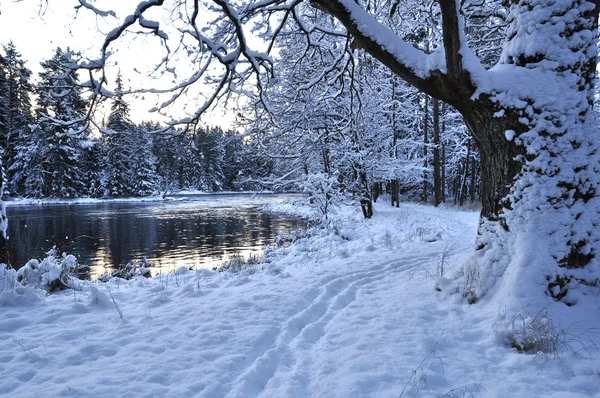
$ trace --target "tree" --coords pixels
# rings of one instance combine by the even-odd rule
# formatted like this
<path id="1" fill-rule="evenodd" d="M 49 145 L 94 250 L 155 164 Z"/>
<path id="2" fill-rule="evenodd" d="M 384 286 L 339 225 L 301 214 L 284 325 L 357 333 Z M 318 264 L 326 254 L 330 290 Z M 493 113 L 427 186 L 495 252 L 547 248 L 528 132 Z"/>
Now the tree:
<path id="1" fill-rule="evenodd" d="M 129 119 L 129 105 L 124 99 L 122 94 L 124 90 L 122 77 L 119 71 L 115 80 L 116 88 L 116 92 L 106 126 L 106 130 L 102 130 L 106 146 L 105 159 L 105 166 L 102 177 L 102 185 L 105 196 L 130 196 L 133 192 L 133 159 L 135 156 L 135 150 L 132 144 L 132 134 L 135 127 L 133 123 Z"/>
<path id="2" fill-rule="evenodd" d="M 83 119 L 86 114 L 86 105 L 81 95 L 81 89 L 77 84 L 78 78 L 74 70 L 68 69 L 67 65 L 71 62 L 71 52 L 68 48 L 65 52 L 58 46 L 53 57 L 41 63 L 43 69 L 39 76 L 39 82 L 36 88 L 37 100 L 36 117 L 37 123 L 34 129 L 39 129 L 43 138 L 43 155 L 42 162 L 44 174 L 44 184 L 43 195 L 51 197 L 77 197 L 85 192 L 85 186 L 83 172 L 81 166 L 83 151 L 82 145 L 88 134 L 87 126 Z"/>
<path id="3" fill-rule="evenodd" d="M 149 132 L 137 126 L 134 130 L 129 133 L 130 144 L 132 148 L 130 162 L 132 174 L 132 179 L 130 182 L 130 191 L 132 196 L 145 196 L 150 195 L 156 191 L 157 178 L 156 171 L 156 158 L 152 151 L 153 145 L 153 138 Z"/>
<path id="4" fill-rule="evenodd" d="M 393 3 L 389 18 L 374 18 L 368 5 L 352 0 L 311 0 L 311 5 L 336 18 L 353 38 L 352 48 L 364 50 L 404 80 L 426 94 L 450 104 L 462 115 L 480 150 L 482 170 L 482 215 L 476 259 L 481 277 L 471 293 L 472 298 L 487 293 L 500 276 L 511 274 L 509 291 L 517 298 L 516 292 L 534 285 L 541 301 L 545 295 L 573 304 L 577 299 L 568 295 L 569 287 L 576 285 L 584 289 L 597 283 L 598 252 L 600 248 L 599 178 L 597 119 L 592 107 L 595 74 L 598 4 L 580 0 L 514 0 L 509 3 L 505 41 L 498 65 L 487 71 L 469 47 L 459 4 L 456 0 L 439 0 L 442 42 L 429 54 L 411 45 L 385 24 L 395 23 L 393 12 L 400 5 Z M 256 98 L 270 107 L 262 89 L 272 74 L 271 44 L 265 52 L 253 51 L 246 33 L 250 23 L 256 35 L 272 44 L 290 18 L 308 36 L 345 35 L 344 31 L 328 29 L 303 17 L 300 3 L 280 0 L 242 4 L 217 0 L 213 9 L 218 15 L 213 24 L 202 30 L 198 25 L 199 3 L 176 3 L 181 12 L 185 38 L 194 41 L 204 57 L 200 70 L 209 71 L 208 65 L 220 66 L 214 92 L 186 122 L 195 123 L 207 107 L 230 92 L 242 92 L 247 85 L 257 82 Z M 137 23 L 165 41 L 169 39 L 158 23 L 141 16 L 150 9 L 164 5 L 162 0 L 142 2 L 133 14 L 106 37 L 98 62 L 79 65 L 100 73 L 106 62 L 109 47 L 127 29 Z M 98 92 L 103 82 L 97 77 L 88 83 Z M 194 75 L 183 87 L 200 79 Z"/>
<path id="5" fill-rule="evenodd" d="M 103 170 L 105 166 L 105 147 L 102 141 L 98 139 L 93 139 L 91 138 L 83 142 L 83 150 L 82 167 L 84 171 L 84 175 L 85 195 L 91 197 L 103 197 L 102 176 Z"/>
<path id="6" fill-rule="evenodd" d="M 2 124 L 4 128 L 1 135 L 4 149 L 4 164 L 7 170 L 7 188 L 10 193 L 21 193 L 23 187 L 15 184 L 14 174 L 17 169 L 12 167 L 15 161 L 17 153 L 17 146 L 22 145 L 29 133 L 29 125 L 32 121 L 32 114 L 31 97 L 33 90 L 30 81 L 31 72 L 25 67 L 25 63 L 13 43 L 9 42 L 3 49 L 5 56 L 0 59 L 0 68 L 4 77 L 4 83 L 0 83 L 6 101 L 0 101 L 3 105 L 0 111 L 1 115 L 0 120 L 5 120 Z"/>

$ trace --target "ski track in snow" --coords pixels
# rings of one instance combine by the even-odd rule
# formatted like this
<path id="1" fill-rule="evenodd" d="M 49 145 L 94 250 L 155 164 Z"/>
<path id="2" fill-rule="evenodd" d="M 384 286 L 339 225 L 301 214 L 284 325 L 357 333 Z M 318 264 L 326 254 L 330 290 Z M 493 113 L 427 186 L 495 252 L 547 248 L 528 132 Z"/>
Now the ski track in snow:
<path id="1" fill-rule="evenodd" d="M 234 383 L 234 390 L 226 396 L 239 397 L 258 396 L 263 391 L 265 386 L 272 380 L 280 365 L 285 366 L 287 374 L 296 374 L 299 364 L 298 353 L 310 351 L 311 347 L 325 335 L 327 326 L 335 316 L 345 309 L 356 299 L 357 291 L 392 274 L 403 271 L 415 264 L 410 262 L 415 258 L 399 261 L 391 261 L 386 266 L 379 265 L 367 271 L 358 271 L 348 274 L 335 277 L 323 284 L 321 291 L 317 298 L 306 307 L 285 322 L 274 343 L 263 353 L 255 357 L 248 369 L 237 378 Z M 297 396 L 308 395 L 308 378 L 303 378 L 300 390 L 292 392 Z M 430 256 L 424 256 L 420 259 L 430 259 Z"/>

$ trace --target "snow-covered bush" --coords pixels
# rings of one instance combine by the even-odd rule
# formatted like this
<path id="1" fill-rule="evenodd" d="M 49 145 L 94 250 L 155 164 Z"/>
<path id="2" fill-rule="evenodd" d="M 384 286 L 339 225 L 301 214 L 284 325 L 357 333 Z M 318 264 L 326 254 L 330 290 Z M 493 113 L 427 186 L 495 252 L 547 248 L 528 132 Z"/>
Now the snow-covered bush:
<path id="1" fill-rule="evenodd" d="M 504 308 L 499 312 L 498 319 L 494 326 L 497 332 L 500 327 L 500 335 L 504 340 L 506 344 L 514 348 L 519 352 L 537 354 L 558 354 L 560 347 L 564 345 L 562 341 L 565 333 L 553 320 L 547 308 L 543 308 L 534 315 L 527 313 L 518 312 L 509 320 L 505 322 L 506 314 Z"/>
<path id="2" fill-rule="evenodd" d="M 236 254 L 233 258 L 227 261 L 222 265 L 218 267 L 212 269 L 219 272 L 227 271 L 236 273 L 249 268 L 249 267 L 260 263 L 262 259 L 262 255 L 255 255 L 251 254 L 246 258 L 240 254 Z"/>
<path id="3" fill-rule="evenodd" d="M 152 277 L 150 268 L 153 263 L 145 258 L 144 259 L 132 261 L 121 267 L 117 270 L 112 272 L 110 275 L 106 274 L 101 275 L 99 279 L 102 282 L 106 282 L 112 278 L 116 277 L 128 280 L 138 276 L 142 276 L 146 278 Z"/>
<path id="4" fill-rule="evenodd" d="M 511 346 L 522 352 L 527 352 L 536 353 L 540 352 L 547 353 L 556 353 L 559 340 L 559 332 L 546 312 L 545 311 L 533 316 L 524 317 L 520 314 L 514 317 L 510 323 L 510 327 L 508 335 Z"/>
<path id="5" fill-rule="evenodd" d="M 80 290 L 79 280 L 75 275 L 76 272 L 87 268 L 79 264 L 75 256 L 64 253 L 60 256 L 57 255 L 57 248 L 55 247 L 46 253 L 47 257 L 40 261 L 36 259 L 32 259 L 17 271 L 16 276 L 16 280 L 20 285 L 33 287 L 42 289 L 48 292 L 67 289 L 73 289 Z"/>
<path id="6" fill-rule="evenodd" d="M 330 214 L 332 209 L 338 205 L 342 195 L 339 185 L 338 177 L 337 173 L 330 174 L 318 173 L 309 174 L 304 184 L 304 192 L 308 194 L 311 204 L 317 208 L 322 218 L 327 220 Z"/>
<path id="7" fill-rule="evenodd" d="M 41 298 L 35 293 L 35 289 L 32 287 L 26 287 L 17 282 L 17 274 L 16 270 L 10 268 L 5 264 L 0 264 L 0 307 L 5 306 L 12 306 L 20 304 L 35 303 L 41 301 Z"/>

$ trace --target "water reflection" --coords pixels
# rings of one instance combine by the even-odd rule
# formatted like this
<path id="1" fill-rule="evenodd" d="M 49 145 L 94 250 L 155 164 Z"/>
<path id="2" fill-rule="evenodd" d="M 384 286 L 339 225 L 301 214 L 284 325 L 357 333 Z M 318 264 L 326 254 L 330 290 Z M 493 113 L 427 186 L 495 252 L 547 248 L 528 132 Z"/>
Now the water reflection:
<path id="1" fill-rule="evenodd" d="M 81 263 L 90 265 L 94 277 L 129 261 L 145 257 L 151 259 L 156 272 L 166 272 L 182 265 L 210 268 L 237 254 L 246 255 L 260 253 L 265 244 L 272 243 L 276 235 L 281 231 L 288 233 L 292 230 L 306 227 L 305 221 L 284 216 L 260 212 L 257 205 L 267 202 L 282 200 L 282 196 L 266 195 L 255 197 L 248 195 L 200 195 L 202 196 L 177 197 L 177 201 L 132 203 L 108 202 L 97 204 L 69 204 L 34 206 L 12 206 L 8 208 L 9 224 L 9 250 L 12 264 L 19 267 L 32 257 L 39 258 L 55 244 L 60 250 L 76 255 Z"/>

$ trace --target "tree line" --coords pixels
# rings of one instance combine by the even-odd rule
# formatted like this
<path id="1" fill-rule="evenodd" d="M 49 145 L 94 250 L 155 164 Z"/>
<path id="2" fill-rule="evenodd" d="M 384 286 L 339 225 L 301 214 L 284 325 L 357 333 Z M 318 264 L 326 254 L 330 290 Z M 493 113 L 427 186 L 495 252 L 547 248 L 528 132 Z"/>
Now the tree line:
<path id="1" fill-rule="evenodd" d="M 252 156 L 255 149 L 233 130 L 223 130 L 217 127 L 204 127 L 188 132 L 176 129 L 168 129 L 154 122 L 135 123 L 131 121 L 129 105 L 122 94 L 124 88 L 121 74 L 116 77 L 116 95 L 112 102 L 110 113 L 99 130 L 92 131 L 87 122 L 89 107 L 79 83 L 77 74 L 68 68 L 72 53 L 58 47 L 51 58 L 41 63 L 42 70 L 36 82 L 32 82 L 32 74 L 13 43 L 4 46 L 0 58 L 0 142 L 5 196 L 39 198 L 116 197 L 141 196 L 187 189 L 209 191 L 257 189 L 251 175 L 269 172 L 270 162 Z"/>
<path id="2" fill-rule="evenodd" d="M 380 65 L 365 57 L 355 59 L 354 76 L 343 76 L 337 87 L 323 81 L 306 88 L 300 97 L 296 96 L 297 87 L 305 85 L 319 69 L 312 57 L 304 57 L 301 62 L 292 62 L 299 42 L 291 40 L 277 63 L 282 77 L 270 87 L 280 95 L 271 99 L 282 116 L 278 122 L 259 113 L 248 112 L 248 117 L 239 120 L 239 126 L 246 134 L 218 128 L 197 128 L 191 134 L 150 122 L 135 124 L 131 119 L 122 76 L 117 74 L 110 112 L 99 131 L 91 131 L 87 122 L 88 106 L 76 73 L 69 69 L 72 53 L 57 47 L 53 56 L 41 63 L 42 69 L 36 83 L 32 82 L 32 74 L 12 42 L 4 46 L 0 59 L 0 135 L 6 195 L 35 198 L 117 197 L 142 196 L 186 189 L 212 192 L 244 189 L 305 190 L 314 196 L 323 195 L 328 202 L 343 194 L 355 195 L 365 207 L 365 217 L 372 213 L 371 201 L 390 193 L 392 204 L 399 205 L 400 197 L 439 204 L 449 200 L 461 205 L 467 201 L 478 201 L 480 189 L 479 157 L 474 143 L 457 112 L 408 86 Z M 330 98 L 325 94 L 339 88 L 339 92 Z M 341 68 L 334 73 L 344 73 Z"/>

